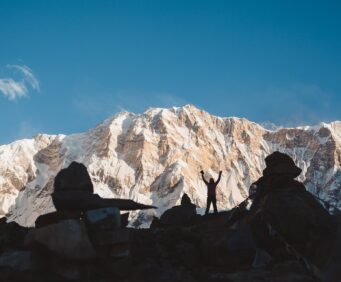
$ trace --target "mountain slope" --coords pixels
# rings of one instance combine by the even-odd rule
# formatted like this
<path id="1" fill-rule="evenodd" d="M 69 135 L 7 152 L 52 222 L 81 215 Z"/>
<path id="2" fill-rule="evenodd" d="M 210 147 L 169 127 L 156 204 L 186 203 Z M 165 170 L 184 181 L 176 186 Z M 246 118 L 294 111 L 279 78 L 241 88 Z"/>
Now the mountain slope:
<path id="1" fill-rule="evenodd" d="M 264 158 L 273 151 L 278 150 L 289 154 L 303 171 L 299 179 L 305 182 L 307 188 L 320 197 L 340 207 L 341 173 L 341 122 L 337 121 L 329 124 L 322 123 L 314 127 L 284 128 L 274 131 L 269 131 L 257 124 L 241 118 L 222 118 L 211 115 L 190 105 L 181 108 L 161 109 L 151 109 L 140 115 L 125 112 L 116 115 L 84 133 L 69 135 L 49 135 L 41 134 L 30 140 L 21 140 L 0 147 L 0 212 L 24 226 L 32 226 L 37 216 L 54 210 L 50 197 L 53 187 L 53 180 L 57 172 L 74 161 L 82 162 L 87 166 L 95 187 L 95 192 L 104 197 L 113 197 L 128 198 L 144 203 L 159 206 L 158 210 L 131 214 L 135 226 L 147 226 L 153 215 L 159 216 L 166 209 L 178 203 L 182 194 L 187 193 L 198 207 L 204 208 L 206 200 L 206 188 L 200 177 L 199 171 L 203 169 L 206 173 L 206 177 L 217 177 L 219 170 L 224 171 L 217 193 L 218 209 L 229 209 L 247 197 L 249 185 L 260 176 L 264 167 Z"/>

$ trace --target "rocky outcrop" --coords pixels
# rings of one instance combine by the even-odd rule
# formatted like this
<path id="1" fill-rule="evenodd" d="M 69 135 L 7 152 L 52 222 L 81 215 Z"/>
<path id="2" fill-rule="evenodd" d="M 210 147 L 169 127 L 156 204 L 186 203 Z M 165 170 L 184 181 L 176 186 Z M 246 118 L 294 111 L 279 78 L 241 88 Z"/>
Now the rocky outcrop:
<path id="1" fill-rule="evenodd" d="M 161 109 L 151 109 L 142 114 L 120 113 L 84 133 L 69 135 L 39 135 L 31 140 L 20 140 L 8 145 L 0 146 L 0 214 L 7 214 L 10 220 L 16 221 L 25 226 L 32 226 L 39 215 L 55 211 L 51 197 L 53 190 L 53 181 L 58 171 L 69 166 L 74 161 L 83 163 L 89 170 L 95 193 L 104 198 L 119 198 L 130 199 L 146 205 L 159 206 L 158 210 L 131 212 L 130 216 L 132 226 L 147 227 L 154 216 L 159 217 L 166 210 L 180 203 L 183 193 L 187 193 L 198 208 L 197 212 L 202 213 L 206 204 L 206 188 L 199 177 L 202 169 L 215 179 L 219 170 L 223 170 L 222 179 L 217 189 L 218 210 L 228 210 L 244 200 L 248 196 L 250 184 L 260 177 L 265 166 L 264 160 L 265 156 L 277 150 L 288 154 L 302 170 L 299 180 L 304 183 L 307 189 L 327 202 L 340 208 L 341 165 L 341 123 L 338 121 L 313 127 L 283 128 L 275 131 L 269 131 L 257 124 L 241 118 L 222 118 L 211 115 L 190 105 L 181 108 Z"/>
<path id="2" fill-rule="evenodd" d="M 302 183 L 294 180 L 301 171 L 289 156 L 276 152 L 266 158 L 267 167 L 264 169 L 262 178 L 255 183 L 255 192 L 250 210 L 245 203 L 231 211 L 212 214 L 203 216 L 196 214 L 196 208 L 187 194 L 183 194 L 180 206 L 175 206 L 163 213 L 160 219 L 153 221 L 151 229 L 129 229 L 121 221 L 120 209 L 116 206 L 92 209 L 84 205 L 77 209 L 65 209 L 64 205 L 51 215 L 42 215 L 37 220 L 36 228 L 30 230 L 19 226 L 15 223 L 1 222 L 0 277 L 2 281 L 133 281 L 205 281 L 209 282 L 224 281 L 313 281 L 337 282 L 339 277 L 340 249 L 339 235 L 341 226 L 338 216 L 331 216 L 305 189 Z M 73 192 L 89 196 L 94 195 L 87 190 L 88 184 L 73 188 L 72 183 L 77 184 L 68 173 L 69 167 L 61 175 L 57 176 L 57 184 L 63 182 L 68 189 L 56 190 L 53 194 Z M 236 219 L 233 216 L 235 209 L 244 209 L 244 213 Z M 83 174 L 84 182 L 81 178 L 79 183 L 86 183 L 87 173 L 86 168 L 82 174 L 75 171 L 75 175 Z M 85 168 L 76 165 L 81 170 Z M 76 166 L 72 165 L 70 171 Z"/>
<path id="3" fill-rule="evenodd" d="M 196 211 L 196 205 L 192 204 L 190 199 L 186 193 L 182 197 L 181 201 L 181 205 L 172 207 L 172 208 L 166 211 L 161 215 L 160 219 L 156 218 L 155 217 L 152 223 L 152 227 L 171 226 L 185 226 L 191 223 L 195 218 L 197 214 Z"/>
<path id="4" fill-rule="evenodd" d="M 257 244 L 250 229 L 246 225 L 242 228 L 227 228 L 228 212 L 216 215 L 202 216 L 198 215 L 196 220 L 186 225 L 172 225 L 147 229 L 108 228 L 107 223 L 101 227 L 99 222 L 95 223 L 96 228 L 89 228 L 88 223 L 81 227 L 85 223 L 77 220 L 62 221 L 58 223 L 26 232 L 26 246 L 6 248 L 0 255 L 0 275 L 1 281 L 128 281 L 134 282 L 149 281 L 201 281 L 205 282 L 230 281 L 320 281 L 337 282 L 339 271 L 340 260 L 338 251 L 330 255 L 330 262 L 323 265 L 315 270 L 308 267 L 305 261 L 289 254 L 286 258 L 273 256 Z M 71 226 L 74 234 L 70 233 Z M 65 240 L 65 244 L 60 243 Z"/>
<path id="5" fill-rule="evenodd" d="M 253 200 L 249 213 L 247 217 L 252 227 L 253 232 L 258 241 L 258 245 L 265 249 L 272 255 L 278 257 L 287 256 L 289 247 L 293 252 L 293 255 L 305 257 L 315 264 L 320 266 L 325 263 L 331 251 L 332 244 L 333 240 L 336 236 L 336 226 L 331 215 L 323 207 L 305 188 L 303 184 L 294 179 L 302 172 L 288 155 L 278 152 L 274 152 L 265 159 L 266 167 L 263 172 L 263 176 L 255 182 L 256 188 L 255 195 L 252 196 Z"/>

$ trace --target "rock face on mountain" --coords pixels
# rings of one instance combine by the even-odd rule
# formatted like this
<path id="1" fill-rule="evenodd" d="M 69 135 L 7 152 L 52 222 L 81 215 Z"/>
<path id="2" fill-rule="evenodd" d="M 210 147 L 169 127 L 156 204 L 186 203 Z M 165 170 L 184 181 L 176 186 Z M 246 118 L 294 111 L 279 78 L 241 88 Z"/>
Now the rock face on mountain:
<path id="1" fill-rule="evenodd" d="M 284 128 L 274 131 L 267 130 L 255 123 L 239 118 L 222 118 L 211 115 L 190 105 L 181 108 L 161 109 L 151 109 L 142 114 L 120 113 L 84 133 L 69 135 L 39 135 L 32 139 L 19 140 L 8 145 L 0 146 L 0 215 L 4 215 L 24 226 L 32 226 L 39 215 L 54 211 L 51 196 L 55 174 L 75 161 L 82 163 L 87 167 L 94 186 L 94 192 L 102 197 L 131 199 L 138 202 L 159 207 L 157 210 L 134 212 L 130 214 L 134 226 L 148 226 L 154 216 L 159 216 L 167 209 L 180 203 L 183 193 L 188 194 L 193 203 L 203 210 L 206 203 L 206 188 L 200 177 L 200 170 L 207 171 L 215 179 L 220 169 L 224 172 L 217 190 L 218 210 L 228 210 L 247 197 L 250 185 L 260 177 L 265 166 L 264 157 L 277 150 L 288 154 L 302 170 L 299 180 L 303 182 L 309 191 L 332 204 L 341 207 L 341 121 L 310 127 Z"/>

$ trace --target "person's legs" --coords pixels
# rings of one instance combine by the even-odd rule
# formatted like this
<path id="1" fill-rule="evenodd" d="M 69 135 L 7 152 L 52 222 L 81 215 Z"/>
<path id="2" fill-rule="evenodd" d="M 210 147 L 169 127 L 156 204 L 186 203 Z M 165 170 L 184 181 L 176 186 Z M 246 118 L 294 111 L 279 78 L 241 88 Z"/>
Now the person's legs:
<path id="1" fill-rule="evenodd" d="M 214 209 L 214 213 L 217 214 L 218 213 L 216 201 L 216 200 L 215 196 L 213 200 L 212 198 L 212 201 Z"/>
<path id="2" fill-rule="evenodd" d="M 206 216 L 209 212 L 210 206 L 212 201 L 210 197 L 207 197 L 207 205 L 205 213 Z"/>

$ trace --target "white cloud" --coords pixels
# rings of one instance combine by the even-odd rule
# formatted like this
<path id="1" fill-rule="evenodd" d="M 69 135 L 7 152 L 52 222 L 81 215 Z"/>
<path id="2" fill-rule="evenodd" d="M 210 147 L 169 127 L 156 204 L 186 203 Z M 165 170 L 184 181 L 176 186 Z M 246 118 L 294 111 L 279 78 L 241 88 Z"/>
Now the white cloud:
<path id="1" fill-rule="evenodd" d="M 6 68 L 12 70 L 16 70 L 10 74 L 11 77 L 0 78 L 0 91 L 4 96 L 10 100 L 15 100 L 19 98 L 28 96 L 29 90 L 30 88 L 39 92 L 40 90 L 39 82 L 29 67 L 25 65 L 22 66 L 18 65 L 7 65 Z"/>
<path id="2" fill-rule="evenodd" d="M 24 81 L 29 84 L 32 88 L 38 91 L 40 91 L 39 81 L 38 81 L 34 75 L 32 69 L 25 65 L 22 66 L 18 65 L 7 65 L 7 68 L 10 68 L 15 69 L 21 72 L 24 76 Z"/>
<path id="3" fill-rule="evenodd" d="M 16 81 L 11 78 L 4 78 L 0 79 L 0 92 L 2 92 L 4 96 L 8 98 L 10 100 L 14 100 L 19 97 L 22 97 L 27 96 L 28 91 L 24 83 L 20 81 Z"/>

